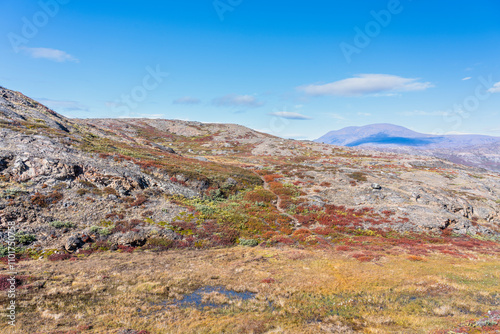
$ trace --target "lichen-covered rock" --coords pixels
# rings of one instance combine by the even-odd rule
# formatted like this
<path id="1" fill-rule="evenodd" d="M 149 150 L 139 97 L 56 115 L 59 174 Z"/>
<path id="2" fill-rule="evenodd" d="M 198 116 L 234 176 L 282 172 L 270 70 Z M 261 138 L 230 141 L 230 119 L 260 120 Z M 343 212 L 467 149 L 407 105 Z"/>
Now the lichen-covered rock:
<path id="1" fill-rule="evenodd" d="M 72 252 L 73 252 L 80 248 L 84 245 L 84 243 L 80 237 L 81 236 L 73 235 L 68 238 L 64 246 L 67 251 Z"/>

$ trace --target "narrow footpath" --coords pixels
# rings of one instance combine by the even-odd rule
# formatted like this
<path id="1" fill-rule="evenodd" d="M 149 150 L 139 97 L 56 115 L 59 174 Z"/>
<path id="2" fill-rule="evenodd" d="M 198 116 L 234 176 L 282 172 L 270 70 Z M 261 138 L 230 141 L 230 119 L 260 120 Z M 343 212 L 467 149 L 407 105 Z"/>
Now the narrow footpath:
<path id="1" fill-rule="evenodd" d="M 258 174 L 255 170 L 251 171 L 260 178 L 264 183 L 264 189 L 269 191 L 276 195 L 277 199 L 276 207 L 277 209 L 281 214 L 286 216 L 291 219 L 296 227 L 297 227 L 301 226 L 297 219 L 293 216 L 287 213 L 285 209 L 281 208 L 281 199 L 279 195 L 275 193 L 270 189 L 269 185 L 262 176 Z"/>

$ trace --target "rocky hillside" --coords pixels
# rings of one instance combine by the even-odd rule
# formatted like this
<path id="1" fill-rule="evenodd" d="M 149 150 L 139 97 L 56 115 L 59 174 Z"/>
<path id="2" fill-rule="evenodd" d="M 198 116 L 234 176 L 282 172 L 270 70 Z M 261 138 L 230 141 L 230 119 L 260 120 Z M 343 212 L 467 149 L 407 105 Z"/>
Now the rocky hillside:
<path id="1" fill-rule="evenodd" d="M 0 87 L 0 271 L 0 289 L 4 292 L 12 287 L 8 255 L 16 248 L 16 327 L 0 322 L 1 333 L 103 333 L 126 334 L 182 333 L 448 333 L 456 327 L 473 332 L 495 333 L 499 330 L 500 174 L 435 158 L 357 149 L 305 141 L 284 140 L 234 124 L 211 124 L 171 120 L 127 119 L 68 119 L 17 92 Z M 0 304 L 11 305 L 7 293 L 1 293 Z"/>
<path id="2" fill-rule="evenodd" d="M 232 244 L 246 240 L 257 243 L 274 242 L 301 243 L 294 231 L 301 228 L 317 242 L 332 243 L 324 229 L 339 226 L 346 230 L 369 230 L 456 235 L 477 235 L 483 238 L 497 238 L 500 230 L 500 178 L 498 174 L 457 165 L 434 158 L 365 151 L 317 143 L 281 139 L 234 124 L 215 124 L 170 120 L 130 119 L 67 119 L 20 93 L 0 88 L 0 227 L 4 230 L 0 237 L 5 244 L 8 224 L 14 221 L 19 230 L 18 239 L 21 247 L 28 251 L 74 252 L 84 249 L 149 246 L 159 243 L 174 247 L 207 247 Z"/>

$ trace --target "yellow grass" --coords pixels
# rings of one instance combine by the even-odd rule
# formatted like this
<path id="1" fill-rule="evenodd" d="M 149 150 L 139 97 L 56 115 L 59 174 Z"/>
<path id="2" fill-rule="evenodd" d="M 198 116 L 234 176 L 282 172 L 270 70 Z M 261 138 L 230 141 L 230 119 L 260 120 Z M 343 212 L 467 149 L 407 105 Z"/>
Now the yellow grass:
<path id="1" fill-rule="evenodd" d="M 171 251 L 157 254 L 147 252 L 95 254 L 77 261 L 52 262 L 45 260 L 22 262 L 19 268 L 20 272 L 34 276 L 46 283 L 42 289 L 20 290 L 18 321 L 15 331 L 2 321 L 0 328 L 1 333 L 45 333 L 75 330 L 84 333 L 114 333 L 123 328 L 146 330 L 151 333 L 324 333 L 348 332 L 379 333 L 427 333 L 437 329 L 452 328 L 460 323 L 493 309 L 500 287 L 500 259 L 481 255 L 475 260 L 442 256 L 427 257 L 425 261 L 413 261 L 402 255 L 383 258 L 376 262 L 360 262 L 342 253 L 331 251 L 303 250 L 292 248 L 259 248 L 236 247 L 198 251 Z M 226 307 L 201 309 L 165 305 L 204 286 L 223 286 L 234 291 L 250 291 L 257 294 L 249 301 L 233 300 L 214 294 L 205 297 L 221 303 L 229 302 Z M 2 295 L 2 305 L 8 300 Z"/>

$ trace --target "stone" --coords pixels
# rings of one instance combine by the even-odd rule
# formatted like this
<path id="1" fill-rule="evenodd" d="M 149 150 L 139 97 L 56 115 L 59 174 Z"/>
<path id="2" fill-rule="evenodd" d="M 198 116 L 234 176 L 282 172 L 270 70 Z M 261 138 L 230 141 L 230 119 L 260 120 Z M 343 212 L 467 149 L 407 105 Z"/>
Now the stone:
<path id="1" fill-rule="evenodd" d="M 375 190 L 379 190 L 382 189 L 382 186 L 376 183 L 372 183 L 371 186 L 371 188 Z"/>
<path id="2" fill-rule="evenodd" d="M 122 329 L 118 331 L 117 334 L 138 334 L 141 332 L 131 329 Z"/>
<path id="3" fill-rule="evenodd" d="M 117 235 L 117 242 L 119 245 L 132 246 L 136 247 L 137 246 L 141 246 L 145 244 L 147 239 L 145 235 L 144 234 L 139 232 L 130 231 L 128 232 Z"/>
<path id="4" fill-rule="evenodd" d="M 180 239 L 180 235 L 179 235 L 172 230 L 168 229 L 160 229 L 158 232 L 158 236 L 167 239 L 172 240 L 176 240 Z"/>
<path id="5" fill-rule="evenodd" d="M 80 237 L 76 235 L 72 235 L 74 236 L 69 237 L 66 242 L 64 246 L 67 251 L 72 252 L 73 252 L 80 248 L 84 245 L 84 243 Z"/>
<path id="6" fill-rule="evenodd" d="M 151 144 L 155 147 L 161 150 L 162 151 L 172 154 L 176 154 L 175 150 L 169 147 L 167 147 L 157 144 Z"/>
<path id="7" fill-rule="evenodd" d="M 234 186 L 235 186 L 239 183 L 236 180 L 230 177 L 226 179 L 225 184 L 226 185 L 231 187 Z"/>
<path id="8" fill-rule="evenodd" d="M 82 234 L 81 238 L 82 242 L 87 243 L 93 242 L 92 241 L 92 240 L 90 236 L 86 234 Z"/>

